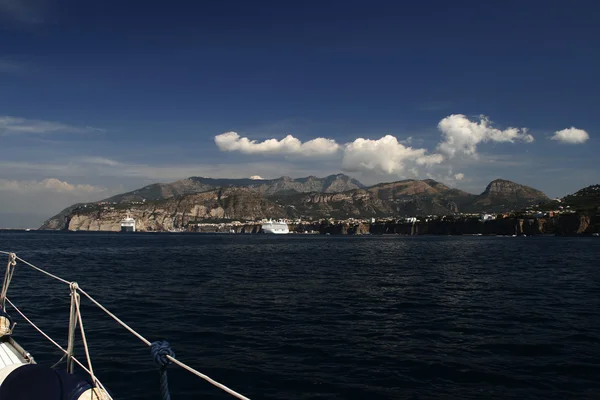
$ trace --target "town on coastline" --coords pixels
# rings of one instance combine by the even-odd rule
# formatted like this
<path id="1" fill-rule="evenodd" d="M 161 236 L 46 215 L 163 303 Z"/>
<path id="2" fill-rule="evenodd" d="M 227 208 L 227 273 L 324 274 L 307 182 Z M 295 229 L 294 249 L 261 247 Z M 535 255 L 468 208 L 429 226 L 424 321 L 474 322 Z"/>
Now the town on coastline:
<path id="1" fill-rule="evenodd" d="M 381 234 L 420 235 L 428 234 L 449 235 L 592 235 L 600 233 L 600 185 L 593 185 L 562 198 L 552 199 L 539 190 L 502 179 L 492 180 L 481 194 L 477 195 L 454 189 L 433 180 L 407 180 L 378 184 L 367 187 L 343 173 L 322 178 L 311 177 L 294 179 L 287 177 L 259 181 L 248 179 L 220 179 L 193 177 L 167 184 L 154 184 L 97 202 L 74 204 L 46 221 L 39 229 L 46 230 L 85 231 L 189 232 L 206 233 L 259 233 L 263 232 L 309 234 L 347 234 L 358 235 Z"/>
<path id="2" fill-rule="evenodd" d="M 394 234 L 399 235 L 488 235 L 515 236 L 552 235 L 584 235 L 597 236 L 600 232 L 600 207 L 593 213 L 584 213 L 573 210 L 568 206 L 561 206 L 561 199 L 555 199 L 556 208 L 550 210 L 547 205 L 534 205 L 517 212 L 489 213 L 457 213 L 449 215 L 432 215 L 397 217 L 346 218 L 342 219 L 330 218 L 298 218 L 292 219 L 282 218 L 277 221 L 287 226 L 290 234 L 370 235 Z M 206 233 L 250 234 L 269 233 L 262 228 L 267 224 L 271 224 L 272 220 L 263 218 L 251 220 L 221 220 L 182 223 L 176 228 L 137 228 L 137 232 Z M 120 223 L 120 232 L 136 231 L 136 220 L 128 214 Z M 104 212 L 115 211 L 117 203 L 101 202 L 97 206 Z M 102 224 L 98 224 L 96 229 L 85 229 L 89 231 L 117 230 L 113 227 L 104 230 Z M 133 208 L 143 202 L 125 205 Z M 172 226 L 178 226 L 174 220 Z"/>
<path id="3" fill-rule="evenodd" d="M 432 215 L 397 218 L 392 217 L 359 219 L 355 218 L 339 219 L 332 218 L 315 220 L 289 219 L 281 219 L 288 225 L 290 233 L 306 234 L 370 235 L 375 234 L 420 235 L 492 235 L 515 236 L 550 235 L 592 235 L 597 236 L 600 231 L 600 207 L 595 215 L 589 215 L 573 211 L 567 208 L 547 211 L 540 211 L 533 208 L 520 212 L 490 214 L 474 214 Z M 181 228 L 176 232 L 253 234 L 262 232 L 262 225 L 268 222 L 264 219 L 257 221 L 239 221 L 190 223 L 185 228 Z"/>

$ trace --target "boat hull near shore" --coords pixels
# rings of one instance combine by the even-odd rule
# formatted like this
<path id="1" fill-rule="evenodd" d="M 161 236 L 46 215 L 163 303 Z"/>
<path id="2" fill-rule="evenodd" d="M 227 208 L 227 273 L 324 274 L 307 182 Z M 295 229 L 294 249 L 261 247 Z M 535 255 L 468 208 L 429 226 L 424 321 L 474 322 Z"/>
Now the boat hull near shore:
<path id="1" fill-rule="evenodd" d="M 282 221 L 270 221 L 264 224 L 263 224 L 261 228 L 261 232 L 267 234 L 287 234 L 289 233 L 289 229 L 288 224 Z"/>
<path id="2" fill-rule="evenodd" d="M 123 232 L 135 232 L 136 230 L 136 220 L 127 215 L 127 217 L 122 220 L 120 226 L 120 231 Z"/>

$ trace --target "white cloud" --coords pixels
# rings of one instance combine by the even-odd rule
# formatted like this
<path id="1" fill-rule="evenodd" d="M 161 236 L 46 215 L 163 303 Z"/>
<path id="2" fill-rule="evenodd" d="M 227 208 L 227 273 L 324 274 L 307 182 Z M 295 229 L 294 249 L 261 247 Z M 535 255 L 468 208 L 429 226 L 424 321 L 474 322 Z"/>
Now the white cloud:
<path id="1" fill-rule="evenodd" d="M 455 180 L 459 181 L 464 179 L 465 175 L 462 173 L 458 173 L 454 175 Z"/>
<path id="2" fill-rule="evenodd" d="M 0 116 L 0 135 L 5 134 L 36 134 L 59 133 L 83 133 L 102 132 L 101 129 L 89 127 L 79 127 L 57 122 L 27 119 L 23 118 L 7 116 Z"/>
<path id="3" fill-rule="evenodd" d="M 250 176 L 250 179 L 255 180 L 264 180 L 264 178 L 261 178 L 263 177 L 256 175 L 252 175 L 254 176 Z"/>
<path id="4" fill-rule="evenodd" d="M 437 147 L 439 151 L 451 158 L 459 154 L 470 156 L 477 156 L 477 144 L 484 142 L 508 142 L 513 143 L 517 141 L 528 143 L 534 142 L 533 136 L 527 133 L 527 128 L 509 128 L 502 130 L 491 127 L 491 123 L 487 117 L 481 115 L 478 121 L 471 121 L 465 115 L 459 114 L 451 115 L 441 120 L 438 125 L 438 129 L 442 132 L 442 140 Z"/>
<path id="5" fill-rule="evenodd" d="M 258 142 L 244 137 L 240 137 L 238 133 L 234 132 L 227 132 L 222 134 L 215 136 L 214 140 L 221 151 L 237 151 L 247 154 L 283 154 L 288 155 L 319 156 L 328 155 L 336 153 L 341 147 L 333 140 L 324 138 L 317 138 L 303 143 L 298 139 L 290 135 L 280 140 L 274 139 L 269 139 L 262 142 Z"/>
<path id="6" fill-rule="evenodd" d="M 556 132 L 551 138 L 552 140 L 556 140 L 563 143 L 572 144 L 580 144 L 586 142 L 589 138 L 589 134 L 584 130 L 578 129 L 574 127 L 570 127 L 572 128 L 567 128 Z"/>
<path id="7" fill-rule="evenodd" d="M 400 175 L 404 173 L 408 170 L 412 173 L 416 172 L 416 166 L 428 166 L 441 163 L 444 157 L 439 154 L 426 155 L 427 149 L 415 149 L 400 144 L 395 136 L 387 135 L 377 140 L 359 138 L 344 147 L 342 163 L 342 169 L 349 171 L 371 172 L 395 175 Z"/>
<path id="8" fill-rule="evenodd" d="M 106 189 L 100 187 L 84 184 L 73 184 L 54 178 L 49 178 L 38 181 L 34 180 L 26 181 L 11 180 L 5 179 L 0 179 L 0 190 L 18 192 L 45 192 L 68 193 L 84 193 L 86 194 L 104 192 Z"/>
<path id="9" fill-rule="evenodd" d="M 270 154 L 314 156 L 335 155 L 341 150 L 342 160 L 342 169 L 349 171 L 385 174 L 400 175 L 407 171 L 415 176 L 417 167 L 426 167 L 443 162 L 444 158 L 441 154 L 427 154 L 427 149 L 416 149 L 405 145 L 412 141 L 412 137 L 400 142 L 396 137 L 388 135 L 376 140 L 359 138 L 350 143 L 341 145 L 331 139 L 317 138 L 303 143 L 291 134 L 280 140 L 274 139 L 269 139 L 259 142 L 240 136 L 235 132 L 228 132 L 215 136 L 215 142 L 221 151 L 236 151 L 248 154 Z"/>
<path id="10" fill-rule="evenodd" d="M 439 154 L 432 154 L 428 155 L 425 155 L 421 156 L 416 159 L 416 163 L 419 165 L 431 166 L 433 165 L 443 163 L 444 159 L 443 155 Z M 418 149 L 416 150 L 425 152 L 428 150 L 424 149 Z"/>
<path id="11" fill-rule="evenodd" d="M 0 227 L 27 227 L 31 228 L 38 227 L 46 219 L 68 206 L 76 203 L 83 202 L 97 201 L 116 193 L 98 186 L 94 186 L 87 184 L 73 184 L 54 178 L 39 180 L 22 180 L 0 179 Z"/>
<path id="12" fill-rule="evenodd" d="M 122 166 L 123 164 L 117 161 L 108 158 L 91 156 L 89 157 L 79 157 L 78 160 L 84 163 L 97 165 L 110 166 Z"/>
<path id="13" fill-rule="evenodd" d="M 535 140 L 526 128 L 507 128 L 503 130 L 493 127 L 489 119 L 482 115 L 478 120 L 472 121 L 462 114 L 448 115 L 439 122 L 438 127 L 441 133 L 441 139 L 433 153 L 428 153 L 426 148 L 410 147 L 420 140 L 409 136 L 403 141 L 389 134 L 379 139 L 369 139 L 359 138 L 349 143 L 339 144 L 333 139 L 318 138 L 303 143 L 291 134 L 282 139 L 268 139 L 260 142 L 239 136 L 236 132 L 229 132 L 215 136 L 215 142 L 221 151 L 235 151 L 248 154 L 275 155 L 287 155 L 294 154 L 307 156 L 340 154 L 342 158 L 342 170 L 360 172 L 370 174 L 384 174 L 400 176 L 407 175 L 418 177 L 422 168 L 429 169 L 459 155 L 464 155 L 477 160 L 477 146 L 484 142 L 511 143 L 519 142 L 530 143 Z"/>

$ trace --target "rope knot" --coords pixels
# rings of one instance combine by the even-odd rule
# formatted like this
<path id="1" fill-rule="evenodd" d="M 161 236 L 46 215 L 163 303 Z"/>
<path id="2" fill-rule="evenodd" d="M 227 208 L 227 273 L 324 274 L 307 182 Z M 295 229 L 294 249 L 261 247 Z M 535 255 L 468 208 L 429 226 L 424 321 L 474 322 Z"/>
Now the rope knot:
<path id="1" fill-rule="evenodd" d="M 175 357 L 175 353 L 171 348 L 168 342 L 163 340 L 164 341 L 156 341 L 152 343 L 150 349 L 153 359 L 156 364 L 162 368 L 166 367 L 168 365 L 172 362 L 166 357 L 168 356 Z"/>
<path id="2" fill-rule="evenodd" d="M 16 267 L 16 254 L 14 253 L 10 253 L 9 256 L 9 265 L 14 267 L 15 265 Z"/>

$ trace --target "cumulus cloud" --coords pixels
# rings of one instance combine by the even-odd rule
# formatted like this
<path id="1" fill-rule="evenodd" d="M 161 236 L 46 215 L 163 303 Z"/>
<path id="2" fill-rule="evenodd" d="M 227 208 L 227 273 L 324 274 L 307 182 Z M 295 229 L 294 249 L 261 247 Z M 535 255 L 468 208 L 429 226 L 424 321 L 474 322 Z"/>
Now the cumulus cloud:
<path id="1" fill-rule="evenodd" d="M 310 156 L 320 156 L 334 154 L 341 148 L 333 139 L 317 138 L 303 143 L 298 139 L 290 135 L 280 140 L 274 139 L 270 139 L 260 142 L 243 137 L 235 132 L 227 132 L 222 134 L 215 136 L 215 142 L 221 151 L 237 151 L 247 154 L 280 154 Z"/>
<path id="2" fill-rule="evenodd" d="M 17 117 L 5 116 L 0 116 L 0 135 L 5 134 L 36 134 L 59 133 L 84 133 L 101 132 L 101 129 L 89 127 L 79 127 L 52 121 L 34 120 Z"/>
<path id="3" fill-rule="evenodd" d="M 460 162 L 478 162 L 478 146 L 484 143 L 532 143 L 535 139 L 526 128 L 509 127 L 505 129 L 496 128 L 485 114 L 471 120 L 463 114 L 452 114 L 440 120 L 438 126 L 441 136 L 435 149 L 420 148 L 422 141 L 409 136 L 402 140 L 389 134 L 378 139 L 359 138 L 347 143 L 337 143 L 334 139 L 318 138 L 303 142 L 291 135 L 278 139 L 274 138 L 258 141 L 243 137 L 235 132 L 228 132 L 215 136 L 214 140 L 221 151 L 239 152 L 247 154 L 274 155 L 328 156 L 327 160 L 330 167 L 341 160 L 341 169 L 350 172 L 357 172 L 373 177 L 377 175 L 392 175 L 398 177 L 419 177 L 431 172 L 438 173 L 444 169 L 445 180 L 458 181 L 465 180 L 465 174 L 452 172 L 452 159 L 460 157 Z M 583 143 L 589 139 L 588 133 L 583 130 L 572 127 L 554 133 L 552 139 L 565 143 Z M 488 154 L 485 161 L 498 163 L 492 154 Z M 512 154 L 508 163 L 516 164 Z"/>
<path id="4" fill-rule="evenodd" d="M 60 193 L 96 193 L 105 191 L 105 189 L 100 187 L 84 184 L 73 184 L 54 178 L 50 178 L 38 181 L 33 180 L 27 181 L 0 179 L 0 190 L 18 192 L 44 192 L 44 191 Z"/>
<path id="5" fill-rule="evenodd" d="M 567 128 L 556 132 L 551 138 L 553 140 L 560 141 L 558 142 L 569 144 L 580 144 L 586 142 L 589 138 L 589 134 L 585 130 L 574 128 L 576 127 L 570 127 L 572 128 Z"/>
<path id="6" fill-rule="evenodd" d="M 430 166 L 434 164 L 440 164 L 443 160 L 443 156 L 439 154 L 426 154 L 427 149 L 416 149 L 405 146 L 398 141 L 396 137 L 387 135 L 377 140 L 359 138 L 352 142 L 345 145 L 343 155 L 342 164 L 342 168 L 347 171 L 363 171 L 398 175 L 403 173 L 407 170 L 414 174 L 416 166 Z"/>
<path id="7" fill-rule="evenodd" d="M 412 137 L 400 142 L 396 137 L 388 135 L 376 140 L 360 138 L 345 144 L 339 144 L 333 139 L 317 138 L 303 143 L 291 134 L 280 140 L 270 139 L 260 142 L 239 136 L 236 132 L 228 132 L 215 136 L 215 142 L 221 151 L 236 151 L 248 154 L 269 154 L 315 156 L 333 155 L 338 153 L 342 155 L 342 169 L 349 171 L 359 171 L 398 175 L 409 169 L 412 174 L 416 174 L 415 167 L 426 167 L 441 163 L 445 158 L 440 154 L 427 154 L 427 149 L 416 149 L 405 145 L 411 142 Z"/>
<path id="8" fill-rule="evenodd" d="M 528 143 L 534 142 L 533 136 L 527 133 L 527 128 L 514 128 L 510 127 L 504 130 L 493 128 L 489 119 L 485 116 L 480 116 L 479 121 L 471 121 L 465 115 L 459 114 L 447 116 L 439 122 L 438 127 L 442 134 L 442 140 L 437 147 L 440 152 L 451 158 L 460 154 L 468 156 L 477 156 L 477 144 L 484 142 L 508 142 L 513 143 L 518 141 Z"/>

